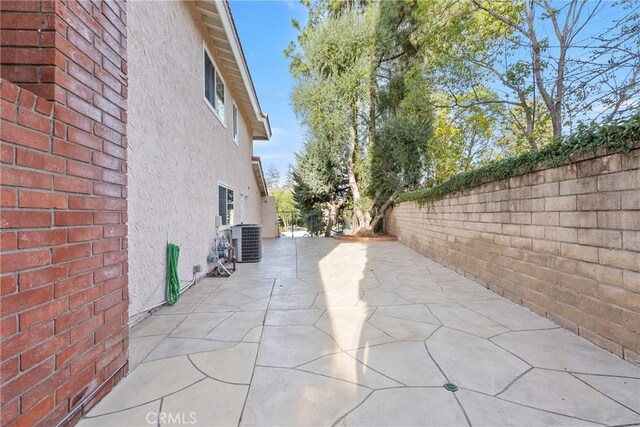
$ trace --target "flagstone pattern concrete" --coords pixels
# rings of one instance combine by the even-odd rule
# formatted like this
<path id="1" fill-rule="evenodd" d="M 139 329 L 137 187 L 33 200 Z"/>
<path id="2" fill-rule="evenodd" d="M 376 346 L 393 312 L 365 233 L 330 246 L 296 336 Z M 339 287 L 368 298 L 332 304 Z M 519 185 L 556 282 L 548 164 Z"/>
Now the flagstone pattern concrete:
<path id="1" fill-rule="evenodd" d="M 344 243 L 329 239 L 266 240 L 262 263 L 242 265 L 229 279 L 204 279 L 184 294 L 176 306 L 160 309 L 131 330 L 131 373 L 82 420 L 81 426 L 167 425 L 194 420 L 196 425 L 284 426 L 295 425 L 624 425 L 640 423 L 640 368 L 631 364 L 398 243 Z M 450 393 L 442 386 L 450 381 L 460 388 Z"/>

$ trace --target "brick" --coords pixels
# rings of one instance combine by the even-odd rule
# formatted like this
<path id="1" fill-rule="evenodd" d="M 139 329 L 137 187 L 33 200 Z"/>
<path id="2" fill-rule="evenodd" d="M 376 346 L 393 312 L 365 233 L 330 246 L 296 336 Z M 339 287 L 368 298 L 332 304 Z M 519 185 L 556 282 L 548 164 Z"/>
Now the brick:
<path id="1" fill-rule="evenodd" d="M 93 152 L 92 163 L 101 167 L 102 167 L 119 171 L 121 162 L 118 158 L 112 156 L 97 152 Z"/>
<path id="2" fill-rule="evenodd" d="M 620 343 L 623 347 L 632 348 L 638 348 L 638 334 L 633 332 L 626 328 L 607 321 L 603 319 L 599 319 L 596 328 L 596 330 L 599 334 L 610 338 L 614 341 Z"/>
<path id="3" fill-rule="evenodd" d="M 90 349 L 70 363 L 70 370 L 72 377 L 83 371 L 89 366 L 94 367 L 95 363 L 100 357 L 104 350 L 102 345 L 94 345 Z M 100 342 L 98 341 L 94 339 L 95 342 Z"/>
<path id="4" fill-rule="evenodd" d="M 95 107 L 91 104 L 85 101 L 78 97 L 68 94 L 67 97 L 67 106 L 77 112 L 96 121 L 96 122 L 100 122 L 102 118 L 102 114 L 101 110 Z M 96 149 L 100 149 L 100 147 L 93 147 Z"/>
<path id="5" fill-rule="evenodd" d="M 83 163 L 71 161 L 67 161 L 67 174 L 70 175 L 95 180 L 102 180 L 102 170 L 103 169 Z"/>
<path id="6" fill-rule="evenodd" d="M 64 159 L 46 154 L 22 149 L 18 149 L 16 152 L 16 164 L 30 168 L 43 170 L 60 173 L 64 173 L 65 167 L 65 163 Z"/>
<path id="7" fill-rule="evenodd" d="M 19 274 L 19 283 L 21 291 L 57 281 L 66 277 L 68 270 L 67 265 L 55 265 L 25 272 Z"/>
<path id="8" fill-rule="evenodd" d="M 621 208 L 624 210 L 640 210 L 640 190 L 630 190 L 621 192 Z"/>
<path id="9" fill-rule="evenodd" d="M 604 175 L 598 177 L 598 192 L 607 191 L 631 190 L 640 188 L 640 169 L 633 170 Z"/>
<path id="10" fill-rule="evenodd" d="M 125 160 L 127 159 L 127 153 L 126 149 L 119 145 L 106 141 L 104 141 L 103 150 L 105 153 L 120 159 Z"/>
<path id="11" fill-rule="evenodd" d="M 120 239 L 114 238 L 116 239 L 104 239 L 93 243 L 93 254 L 99 254 L 107 252 L 115 251 L 120 249 Z"/>
<path id="12" fill-rule="evenodd" d="M 623 287 L 637 293 L 640 293 L 640 273 L 636 272 L 625 270 L 623 272 Z"/>
<path id="13" fill-rule="evenodd" d="M 93 212 L 94 220 L 94 224 L 117 224 L 121 222 L 121 216 L 120 212 L 101 212 Z"/>
<path id="14" fill-rule="evenodd" d="M 544 170 L 544 174 L 545 182 L 555 182 L 573 179 L 577 178 L 577 168 L 575 164 L 569 164 L 556 168 Z"/>
<path id="15" fill-rule="evenodd" d="M 15 357 L 5 362 L 0 365 L 0 376 L 3 380 L 3 383 L 5 383 L 16 376 L 17 376 L 20 371 L 19 357 Z"/>
<path id="16" fill-rule="evenodd" d="M 102 197 L 80 196 L 69 196 L 69 208 L 77 210 L 102 210 L 104 207 L 104 200 Z"/>
<path id="17" fill-rule="evenodd" d="M 23 413 L 14 421 L 15 425 L 20 425 L 31 426 L 36 425 L 40 421 L 46 418 L 46 415 L 50 413 L 53 410 L 55 401 L 52 395 L 49 395 L 29 409 L 29 410 Z"/>
<path id="18" fill-rule="evenodd" d="M 49 359 L 36 367 L 24 373 L 3 386 L 3 392 L 0 398 L 0 401 L 3 405 L 14 398 L 21 395 L 35 385 L 49 376 L 54 372 L 54 359 Z"/>
<path id="19" fill-rule="evenodd" d="M 0 170 L 2 184 L 8 186 L 13 186 L 35 188 L 48 189 L 52 189 L 52 179 L 51 175 L 38 172 L 12 168 L 2 167 Z"/>
<path id="20" fill-rule="evenodd" d="M 602 228 L 611 229 L 634 230 L 640 230 L 640 215 L 638 212 L 630 211 L 598 211 L 598 227 Z"/>
<path id="21" fill-rule="evenodd" d="M 67 124 L 83 130 L 87 132 L 91 132 L 93 127 L 92 121 L 90 119 L 71 109 L 56 103 L 54 107 L 54 118 L 63 122 Z"/>
<path id="22" fill-rule="evenodd" d="M 108 280 L 103 283 L 104 289 L 104 294 L 108 294 L 117 290 L 126 288 L 128 283 L 127 276 L 120 276 Z"/>
<path id="23" fill-rule="evenodd" d="M 17 203 L 17 191 L 13 189 L 2 188 L 0 191 L 0 206 L 5 207 L 15 207 Z"/>
<path id="24" fill-rule="evenodd" d="M 617 171 L 621 169 L 621 159 L 620 154 L 614 154 L 614 155 L 591 159 L 577 163 L 577 171 L 579 177 L 583 177 L 604 174 Z"/>
<path id="25" fill-rule="evenodd" d="M 103 175 L 102 179 L 106 182 L 125 186 L 127 183 L 127 175 L 113 170 L 103 169 Z"/>
<path id="26" fill-rule="evenodd" d="M 552 183 L 541 184 L 535 185 L 531 187 L 531 197 L 534 198 L 544 197 L 559 196 L 559 182 L 550 182 Z"/>
<path id="27" fill-rule="evenodd" d="M 0 127 L 0 137 L 3 141 L 43 151 L 48 151 L 51 138 L 49 135 L 40 133 L 14 124 L 3 121 Z"/>
<path id="28" fill-rule="evenodd" d="M 600 264 L 611 266 L 627 270 L 640 271 L 640 256 L 635 252 L 615 250 L 604 248 L 598 248 Z"/>
<path id="29" fill-rule="evenodd" d="M 50 133 L 52 129 L 52 120 L 48 117 L 32 111 L 22 108 L 18 108 L 18 115 L 17 120 L 18 124 L 30 129 L 38 131 L 44 133 Z"/>
<path id="30" fill-rule="evenodd" d="M 13 232 L 2 232 L 0 235 L 0 251 L 8 251 L 17 249 L 17 233 Z"/>
<path id="31" fill-rule="evenodd" d="M 92 186 L 91 181 L 84 179 L 72 177 L 64 176 L 56 176 L 54 182 L 54 189 L 58 191 L 72 193 L 91 194 L 92 190 Z"/>
<path id="32" fill-rule="evenodd" d="M 17 315 L 10 316 L 4 317 L 0 320 L 0 339 L 3 341 L 8 338 L 14 335 L 18 330 Z"/>
<path id="33" fill-rule="evenodd" d="M 90 303 L 72 311 L 68 311 L 55 319 L 55 330 L 56 334 L 60 334 L 62 332 L 67 330 L 73 325 L 79 324 L 84 320 L 88 319 L 93 313 L 92 308 L 92 304 Z M 58 357 L 56 362 L 64 362 L 64 360 L 58 360 Z M 57 368 L 61 365 L 57 364 Z"/>
<path id="34" fill-rule="evenodd" d="M 84 337 L 89 334 L 93 334 L 97 328 L 99 328 L 103 323 L 102 315 L 95 315 L 75 326 L 70 329 L 70 338 L 72 342 L 77 342 L 80 338 Z"/>
<path id="35" fill-rule="evenodd" d="M 18 232 L 18 247 L 22 249 L 39 247 L 54 246 L 66 243 L 67 235 L 67 231 L 63 229 L 53 229 L 51 230 L 23 231 Z"/>
<path id="36" fill-rule="evenodd" d="M 60 226 L 68 226 L 91 225 L 93 222 L 93 217 L 91 212 L 77 211 L 60 211 L 55 213 L 55 225 Z"/>
<path id="37" fill-rule="evenodd" d="M 0 162 L 12 164 L 14 161 L 14 154 L 15 150 L 14 147 L 10 146 L 6 144 L 2 144 L 1 146 L 0 144 Z"/>
<path id="38" fill-rule="evenodd" d="M 94 256 L 94 257 L 78 260 L 73 261 L 69 263 L 69 276 L 73 276 L 93 270 L 94 270 L 102 266 L 102 256 Z"/>
<path id="39" fill-rule="evenodd" d="M 578 238 L 577 238 L 579 230 L 574 228 L 558 227 L 547 226 L 545 229 L 545 238 L 549 240 L 574 243 L 578 242 Z"/>
<path id="40" fill-rule="evenodd" d="M 53 110 L 53 103 L 43 98 L 38 98 L 37 100 L 36 107 L 36 111 L 46 116 L 50 116 Z"/>
<path id="41" fill-rule="evenodd" d="M 85 352 L 91 348 L 93 344 L 93 336 L 86 336 L 78 341 L 74 341 L 75 345 L 70 346 L 60 352 L 56 356 L 56 368 L 59 369 L 67 364 L 71 361 Z"/>
<path id="42" fill-rule="evenodd" d="M 558 197 L 549 197 L 545 199 L 545 211 L 565 211 L 576 210 L 576 196 L 560 196 Z"/>
<path id="43" fill-rule="evenodd" d="M 122 273 L 122 268 L 120 264 L 116 264 L 98 269 L 94 271 L 94 282 L 99 283 L 111 278 L 118 276 Z"/>
<path id="44" fill-rule="evenodd" d="M 94 366 L 92 365 L 77 373 L 66 383 L 56 390 L 56 397 L 58 403 L 69 398 L 73 403 L 83 397 L 84 389 L 94 376 Z M 99 383 L 101 379 L 97 378 L 96 382 Z"/>
<path id="45" fill-rule="evenodd" d="M 78 145 L 69 143 L 59 140 L 54 140 L 53 143 L 52 153 L 69 158 L 86 162 L 89 162 L 91 158 L 91 150 L 85 147 L 82 147 Z"/>
<path id="46" fill-rule="evenodd" d="M 68 133 L 68 137 L 69 141 L 88 147 L 95 150 L 102 150 L 102 140 L 99 138 L 89 133 L 73 128 L 69 128 Z"/>
<path id="47" fill-rule="evenodd" d="M 40 343 L 53 336 L 53 322 L 48 322 L 31 328 L 3 341 L 2 346 L 2 353 L 0 356 L 2 361 L 7 360 L 16 355 L 24 352 L 40 344 Z"/>
<path id="48" fill-rule="evenodd" d="M 126 262 L 128 258 L 128 254 L 126 250 L 122 251 L 114 252 L 109 252 L 104 255 L 104 262 L 103 262 L 105 266 L 112 265 L 118 263 L 122 263 Z"/>
<path id="49" fill-rule="evenodd" d="M 633 251 L 640 252 L 640 232 L 628 230 L 622 232 L 623 236 L 623 248 L 627 250 Z M 636 256 L 640 257 L 640 253 Z"/>
<path id="50" fill-rule="evenodd" d="M 48 303 L 27 311 L 23 312 L 19 315 L 19 320 L 20 330 L 24 330 L 40 323 L 54 319 L 58 315 L 68 311 L 69 306 L 67 298 L 62 298 L 60 299 L 56 299 Z M 29 369 L 23 366 L 22 369 Z"/>
<path id="51" fill-rule="evenodd" d="M 585 245 L 613 248 L 622 248 L 622 235 L 621 231 L 593 229 L 578 229 L 578 243 Z"/>
<path id="52" fill-rule="evenodd" d="M 560 245 L 560 252 L 561 256 L 577 260 L 598 263 L 598 248 L 594 247 L 574 244 L 570 243 L 562 242 Z"/>
<path id="53" fill-rule="evenodd" d="M 52 262 L 57 263 L 68 261 L 89 256 L 91 251 L 91 243 L 80 243 L 71 245 L 54 247 L 52 250 Z"/>
<path id="54" fill-rule="evenodd" d="M 577 195 L 577 209 L 580 210 L 592 211 L 597 210 L 615 210 L 620 209 L 621 203 L 620 192 L 605 192 L 603 193 L 597 193 L 581 195 Z"/>
<path id="55" fill-rule="evenodd" d="M 0 116 L 1 118 L 10 122 L 15 122 L 16 118 L 16 108 L 15 104 L 9 102 L 4 100 L 0 100 Z M 3 76 L 6 69 L 4 65 L 2 70 Z"/>
<path id="56" fill-rule="evenodd" d="M 96 123 L 94 127 L 94 133 L 98 136 L 111 142 L 118 145 L 121 145 L 122 139 L 122 135 L 116 131 L 102 125 Z M 106 89 L 104 95 L 108 95 Z"/>
<path id="57" fill-rule="evenodd" d="M 50 254 L 48 250 L 35 250 L 33 251 L 22 251 L 15 253 L 5 253 L 0 255 L 0 259 L 3 273 L 12 272 L 26 269 L 49 264 L 50 260 Z"/>
<path id="58" fill-rule="evenodd" d="M 577 266 L 577 273 L 587 278 L 607 284 L 618 286 L 622 286 L 622 271 L 616 268 L 613 268 L 605 265 L 589 263 L 583 263 L 579 262 Z"/>
<path id="59" fill-rule="evenodd" d="M 75 242 L 95 240 L 101 239 L 103 231 L 101 225 L 96 227 L 85 227 L 73 228 L 69 229 L 68 234 L 70 243 Z"/>
<path id="60" fill-rule="evenodd" d="M 63 384 L 68 381 L 71 375 L 69 369 L 64 369 L 62 370 L 57 370 L 54 374 L 50 376 L 36 387 L 33 388 L 24 393 L 21 399 L 21 409 L 24 411 L 30 408 L 42 399 L 50 395 L 52 390 L 58 388 Z M 51 344 L 52 348 L 54 344 L 58 344 L 58 342 Z"/>
<path id="61" fill-rule="evenodd" d="M 597 221 L 597 216 L 595 212 L 560 212 L 560 225 L 564 227 L 591 228 L 596 228 L 598 224 Z"/>
<path id="62" fill-rule="evenodd" d="M 21 190 L 19 194 L 19 204 L 21 208 L 40 208 L 63 209 L 67 209 L 67 196 L 63 194 L 31 191 Z"/>
<path id="63" fill-rule="evenodd" d="M 597 181 L 595 177 L 588 178 L 581 178 L 573 180 L 564 181 L 560 182 L 560 195 L 571 195 L 578 194 L 593 193 L 597 192 Z"/>
<path id="64" fill-rule="evenodd" d="M 120 319 L 116 318 L 105 324 L 97 329 L 95 333 L 95 342 L 99 343 L 103 341 L 108 337 L 116 333 L 122 329 L 122 325 Z M 112 353 L 112 357 L 108 361 L 115 359 L 121 352 L 121 348 L 116 348 L 115 350 L 117 354 Z"/>
<path id="65" fill-rule="evenodd" d="M 122 187 L 117 185 L 95 182 L 93 192 L 95 195 L 99 195 L 111 197 L 122 197 Z"/>

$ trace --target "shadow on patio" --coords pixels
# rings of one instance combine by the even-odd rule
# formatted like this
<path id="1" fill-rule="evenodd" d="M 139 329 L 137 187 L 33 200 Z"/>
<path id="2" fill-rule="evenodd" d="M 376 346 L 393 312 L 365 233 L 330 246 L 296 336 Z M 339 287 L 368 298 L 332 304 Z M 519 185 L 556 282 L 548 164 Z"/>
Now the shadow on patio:
<path id="1" fill-rule="evenodd" d="M 163 308 L 132 329 L 130 349 L 132 372 L 83 421 L 83 425 L 135 425 L 196 423 L 200 425 L 518 425 L 632 424 L 640 422 L 640 369 L 599 348 L 398 243 L 343 243 L 330 239 L 265 240 L 265 257 L 260 264 L 243 264 L 230 279 L 205 279 L 184 295 L 176 306 Z M 460 388 L 455 394 L 442 388 L 449 381 Z"/>

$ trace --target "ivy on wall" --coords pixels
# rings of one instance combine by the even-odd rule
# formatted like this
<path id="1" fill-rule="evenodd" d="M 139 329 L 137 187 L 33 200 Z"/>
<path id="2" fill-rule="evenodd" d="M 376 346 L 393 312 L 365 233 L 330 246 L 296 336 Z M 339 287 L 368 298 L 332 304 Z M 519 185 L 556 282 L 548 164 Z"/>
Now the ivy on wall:
<path id="1" fill-rule="evenodd" d="M 535 170 L 557 167 L 571 162 L 576 156 L 594 153 L 599 149 L 603 149 L 610 153 L 628 153 L 631 149 L 640 146 L 640 112 L 622 122 L 605 125 L 581 125 L 576 132 L 565 138 L 554 141 L 538 150 L 534 150 L 515 156 L 496 161 L 484 166 L 455 175 L 448 180 L 434 186 L 403 193 L 398 198 L 396 203 L 411 201 L 417 202 L 421 205 L 431 202 L 460 191 L 472 189 L 484 184 L 526 174 Z"/>

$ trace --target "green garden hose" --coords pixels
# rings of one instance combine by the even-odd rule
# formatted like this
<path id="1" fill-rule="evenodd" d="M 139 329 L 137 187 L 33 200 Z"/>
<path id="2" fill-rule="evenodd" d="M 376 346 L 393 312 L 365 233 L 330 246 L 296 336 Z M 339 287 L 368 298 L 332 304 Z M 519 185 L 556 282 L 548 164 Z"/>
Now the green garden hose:
<path id="1" fill-rule="evenodd" d="M 166 282 L 166 300 L 168 305 L 174 305 L 179 300 L 180 294 L 180 282 L 178 276 L 178 266 L 179 248 L 177 245 L 169 243 L 167 246 L 167 259 Z"/>

